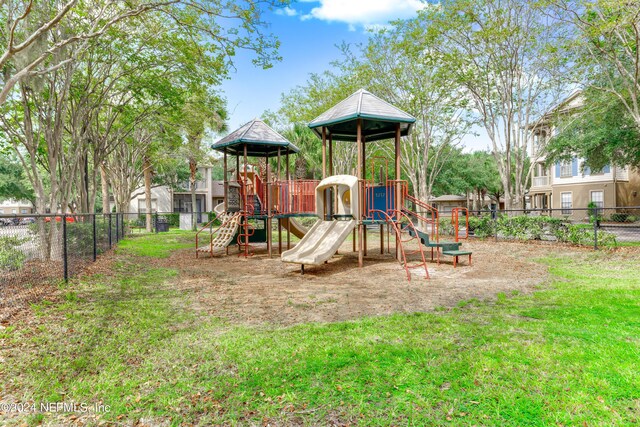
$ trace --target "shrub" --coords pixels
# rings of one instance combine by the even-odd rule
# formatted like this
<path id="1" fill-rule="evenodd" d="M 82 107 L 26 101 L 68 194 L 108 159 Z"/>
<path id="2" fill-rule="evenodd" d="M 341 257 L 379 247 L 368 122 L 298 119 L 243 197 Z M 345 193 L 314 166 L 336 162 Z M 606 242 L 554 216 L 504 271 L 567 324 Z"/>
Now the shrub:
<path id="1" fill-rule="evenodd" d="M 29 239 L 10 236 L 0 237 L 0 270 L 8 270 L 10 271 L 20 269 L 24 263 L 26 256 L 18 247 L 27 241 Z"/>
<path id="2" fill-rule="evenodd" d="M 178 213 L 172 213 L 168 214 L 162 215 L 163 216 L 167 219 L 170 227 L 179 227 L 180 225 L 180 214 Z"/>
<path id="3" fill-rule="evenodd" d="M 540 240 L 545 236 L 553 236 L 560 242 L 591 246 L 594 242 L 594 235 L 593 226 L 586 224 L 572 224 L 564 219 L 546 216 L 533 217 L 529 216 L 514 216 L 500 215 L 496 221 L 489 216 L 469 217 L 469 227 L 477 237 L 491 237 L 497 231 L 501 238 L 520 240 Z M 598 244 L 605 246 L 616 244 L 616 239 L 614 234 L 598 230 Z"/>
<path id="4" fill-rule="evenodd" d="M 595 221 L 602 221 L 603 219 L 602 214 L 602 210 L 597 207 L 596 203 L 592 201 L 587 205 L 588 211 L 589 222 L 592 223 Z"/>
<path id="5" fill-rule="evenodd" d="M 472 231 L 476 237 L 481 237 L 481 238 L 493 236 L 495 233 L 495 221 L 489 216 L 486 215 L 482 216 L 469 216 L 469 231 Z"/>
<path id="6" fill-rule="evenodd" d="M 617 213 L 613 213 L 609 219 L 613 222 L 632 222 L 634 221 L 629 221 L 630 217 L 631 216 L 627 213 L 623 213 L 619 212 Z"/>
<path id="7" fill-rule="evenodd" d="M 567 224 L 558 234 L 558 240 L 568 243 L 579 245 L 592 246 L 594 243 L 594 232 L 591 226 Z M 598 245 L 607 246 L 612 246 L 616 244 L 616 238 L 614 234 L 606 232 L 602 230 L 598 230 L 597 234 L 598 240 Z"/>
<path id="8" fill-rule="evenodd" d="M 501 215 L 497 221 L 497 230 L 499 234 L 506 238 L 510 238 L 520 240 L 541 239 L 543 235 L 553 235 L 555 236 L 564 223 L 563 219 L 546 216 L 511 216 Z"/>
<path id="9" fill-rule="evenodd" d="M 440 218 L 438 222 L 438 230 L 439 234 L 444 235 L 454 235 L 454 228 L 450 218 Z"/>

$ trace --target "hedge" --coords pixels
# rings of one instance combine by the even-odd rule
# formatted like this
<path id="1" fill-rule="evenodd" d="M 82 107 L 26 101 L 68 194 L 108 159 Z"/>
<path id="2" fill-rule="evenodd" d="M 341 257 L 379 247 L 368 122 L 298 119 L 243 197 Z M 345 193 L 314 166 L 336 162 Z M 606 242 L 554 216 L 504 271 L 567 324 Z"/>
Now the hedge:
<path id="1" fill-rule="evenodd" d="M 469 217 L 469 228 L 475 236 L 483 238 L 497 235 L 505 239 L 522 240 L 543 240 L 545 236 L 552 236 L 560 242 L 570 243 L 580 245 L 594 245 L 594 232 L 592 226 L 585 224 L 572 224 L 564 219 L 545 216 L 515 216 L 499 215 L 496 221 L 489 216 Z M 614 234 L 598 230 L 598 245 L 616 245 L 616 239 Z"/>

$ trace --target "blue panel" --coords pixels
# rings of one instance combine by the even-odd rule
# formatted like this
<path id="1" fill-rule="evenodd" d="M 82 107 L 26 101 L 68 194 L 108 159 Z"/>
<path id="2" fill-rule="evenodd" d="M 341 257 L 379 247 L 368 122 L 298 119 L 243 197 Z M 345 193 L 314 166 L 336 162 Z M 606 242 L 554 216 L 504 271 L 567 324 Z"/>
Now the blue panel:
<path id="1" fill-rule="evenodd" d="M 390 209 L 394 209 L 393 205 L 394 201 L 395 188 L 392 186 L 377 186 L 372 188 L 367 188 L 368 207 L 374 209 L 386 212 Z M 378 212 L 374 212 L 370 217 L 370 219 L 379 220 L 385 220 L 384 216 Z M 371 200 L 373 200 L 373 204 L 371 204 Z"/>
<path id="2" fill-rule="evenodd" d="M 591 170 L 590 167 L 586 166 L 583 171 L 583 174 L 586 176 L 591 174 Z"/>
<path id="3" fill-rule="evenodd" d="M 609 165 L 605 165 L 603 169 L 603 173 L 610 173 L 611 171 L 611 167 Z"/>
<path id="4" fill-rule="evenodd" d="M 575 157 L 572 161 L 572 176 L 578 176 L 578 161 Z"/>
<path id="5" fill-rule="evenodd" d="M 560 163 L 556 163 L 555 168 L 555 177 L 558 178 L 560 177 L 561 170 L 561 166 Z"/>

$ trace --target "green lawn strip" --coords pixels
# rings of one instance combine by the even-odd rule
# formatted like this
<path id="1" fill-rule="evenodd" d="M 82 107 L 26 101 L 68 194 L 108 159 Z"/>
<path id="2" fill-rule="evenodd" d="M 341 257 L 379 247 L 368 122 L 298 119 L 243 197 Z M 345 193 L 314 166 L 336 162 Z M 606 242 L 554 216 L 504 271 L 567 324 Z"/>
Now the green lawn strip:
<path id="1" fill-rule="evenodd" d="M 579 257 L 545 260 L 558 280 L 547 289 L 528 296 L 501 298 L 496 303 L 468 302 L 464 307 L 435 313 L 395 315 L 330 324 L 309 324 L 286 328 L 232 326 L 211 318 L 198 318 L 183 306 L 187 297 L 162 284 L 176 273 L 169 269 L 138 270 L 143 258 L 123 263 L 116 280 L 86 282 L 71 301 L 51 309 L 67 314 L 62 325 L 48 324 L 35 331 L 16 328 L 3 333 L 12 343 L 26 338 L 35 350 L 15 356 L 5 373 L 16 376 L 18 388 L 30 399 L 58 399 L 108 403 L 113 410 L 104 419 L 132 422 L 142 417 L 170 420 L 173 426 L 183 422 L 237 424 L 260 424 L 265 420 L 320 425 L 331 419 L 354 421 L 359 425 L 555 425 L 627 425 L 640 419 L 640 374 L 637 367 L 640 356 L 640 286 L 634 258 L 626 265 L 604 253 Z M 131 247 L 149 245 L 133 239 Z"/>
<path id="2" fill-rule="evenodd" d="M 160 258 L 166 258 L 170 256 L 173 251 L 186 248 L 195 248 L 195 233 L 191 231 L 173 230 L 167 232 L 151 234 L 135 235 L 118 243 L 117 253 Z"/>

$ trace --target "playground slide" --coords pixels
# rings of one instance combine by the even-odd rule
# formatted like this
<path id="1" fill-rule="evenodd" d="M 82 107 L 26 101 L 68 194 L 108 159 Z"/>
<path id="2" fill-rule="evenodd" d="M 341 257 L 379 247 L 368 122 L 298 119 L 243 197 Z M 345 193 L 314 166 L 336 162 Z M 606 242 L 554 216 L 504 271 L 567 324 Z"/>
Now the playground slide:
<path id="1" fill-rule="evenodd" d="M 293 249 L 283 252 L 281 256 L 282 261 L 286 262 L 310 265 L 320 265 L 333 256 L 339 248 L 342 243 L 349 235 L 356 225 L 356 220 L 342 221 L 328 221 L 318 220 L 304 237 Z"/>
<path id="2" fill-rule="evenodd" d="M 299 222 L 292 218 L 282 218 L 281 223 L 284 228 L 288 230 L 292 233 L 297 237 L 301 239 L 308 233 L 309 229 L 300 224 Z"/>
<path id="3" fill-rule="evenodd" d="M 217 217 L 219 217 L 224 214 L 224 203 L 220 203 L 214 207 L 214 213 L 215 213 Z"/>
<path id="4" fill-rule="evenodd" d="M 241 214 L 237 213 L 226 216 L 225 217 L 221 226 L 217 229 L 215 234 L 211 243 L 211 255 L 224 251 L 229 244 L 231 244 L 237 232 L 239 226 Z"/>

